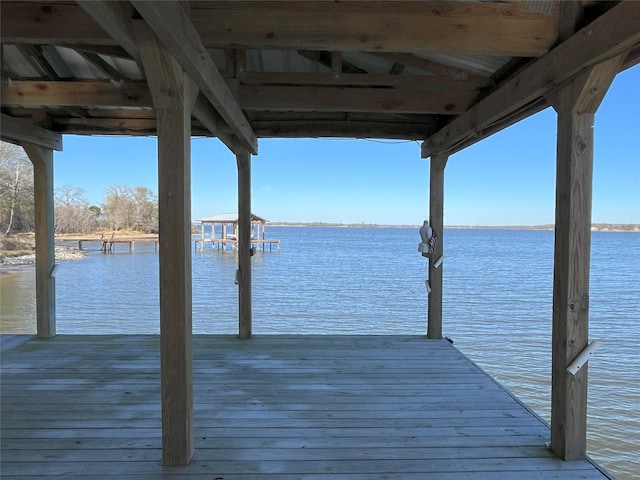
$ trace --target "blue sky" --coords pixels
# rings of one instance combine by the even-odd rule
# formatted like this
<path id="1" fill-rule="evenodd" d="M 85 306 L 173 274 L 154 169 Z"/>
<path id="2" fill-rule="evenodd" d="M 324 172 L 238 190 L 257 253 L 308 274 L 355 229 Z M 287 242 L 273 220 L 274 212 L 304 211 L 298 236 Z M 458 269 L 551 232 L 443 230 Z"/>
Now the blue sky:
<path id="1" fill-rule="evenodd" d="M 259 155 L 252 158 L 252 211 L 271 221 L 399 224 L 418 225 L 428 216 L 429 161 L 420 157 L 420 143 L 414 142 L 322 139 L 260 139 Z M 555 198 L 556 113 L 548 109 L 450 157 L 445 172 L 445 225 L 528 225 L 553 223 Z M 640 65 L 618 75 L 595 117 L 593 222 L 640 223 Z M 96 137 L 64 136 L 64 151 L 55 153 L 54 182 L 56 187 L 68 185 L 82 188 L 90 203 L 99 204 L 110 185 L 146 186 L 157 193 L 157 147 L 155 138 Z M 237 211 L 237 172 L 235 158 L 218 139 L 197 139 L 192 140 L 192 216 L 194 220 L 219 213 Z"/>

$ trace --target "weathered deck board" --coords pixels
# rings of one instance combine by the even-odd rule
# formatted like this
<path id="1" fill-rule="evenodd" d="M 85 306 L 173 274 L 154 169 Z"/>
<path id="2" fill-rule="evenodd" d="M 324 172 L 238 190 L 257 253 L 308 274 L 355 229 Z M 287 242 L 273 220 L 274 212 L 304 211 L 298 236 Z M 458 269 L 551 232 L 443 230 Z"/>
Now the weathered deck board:
<path id="1" fill-rule="evenodd" d="M 2 352 L 1 465 L 3 479 L 74 478 L 104 479 L 127 478 L 136 480 L 162 478 L 215 479 L 318 479 L 372 480 L 385 478 L 466 480 L 477 478 L 508 479 L 607 479 L 591 462 L 561 462 L 543 446 L 549 438 L 549 428 L 447 342 L 416 337 L 384 336 L 263 336 L 244 341 L 225 336 L 194 336 L 195 457 L 188 467 L 162 467 L 159 374 L 159 341 L 157 336 L 59 336 L 49 340 L 30 339 L 22 344 L 2 341 L 13 348 Z"/>

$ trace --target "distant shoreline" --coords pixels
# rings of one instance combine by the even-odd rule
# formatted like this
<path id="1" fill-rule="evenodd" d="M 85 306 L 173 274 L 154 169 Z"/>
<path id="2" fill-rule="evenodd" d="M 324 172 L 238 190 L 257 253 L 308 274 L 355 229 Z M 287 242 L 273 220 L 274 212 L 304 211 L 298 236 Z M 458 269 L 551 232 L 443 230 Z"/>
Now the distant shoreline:
<path id="1" fill-rule="evenodd" d="M 320 222 L 267 222 L 267 226 L 282 227 L 328 227 L 351 228 L 419 228 L 419 224 L 413 225 L 400 225 L 380 224 L 358 223 L 342 223 Z M 444 229 L 471 229 L 516 230 L 543 230 L 554 231 L 554 224 L 546 224 L 544 225 L 519 225 L 489 226 L 475 225 L 471 226 L 461 225 L 445 225 Z M 627 224 L 593 223 L 591 231 L 616 232 L 640 232 L 640 224 Z"/>

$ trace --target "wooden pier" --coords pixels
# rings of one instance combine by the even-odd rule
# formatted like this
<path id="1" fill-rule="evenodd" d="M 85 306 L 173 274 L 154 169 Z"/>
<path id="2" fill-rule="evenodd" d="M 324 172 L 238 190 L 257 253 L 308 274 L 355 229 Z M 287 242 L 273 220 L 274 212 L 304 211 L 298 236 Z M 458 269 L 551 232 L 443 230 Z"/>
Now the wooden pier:
<path id="1" fill-rule="evenodd" d="M 338 480 L 435 480 L 490 479 L 494 480 L 601 479 L 611 478 L 589 460 L 566 462 L 557 459 L 545 445 L 551 436 L 548 426 L 447 341 L 414 336 L 257 336 L 245 341 L 232 336 L 193 336 L 195 456 L 189 466 L 162 466 L 159 336 L 62 336 L 46 339 L 3 335 L 2 339 L 1 392 L 1 466 L 3 480 L 54 478 L 62 475 L 66 480 L 136 478 L 255 480 L 331 479 Z"/>
<path id="2" fill-rule="evenodd" d="M 228 244 L 233 250 L 237 250 L 237 239 L 227 238 L 198 238 L 194 240 L 194 249 L 198 251 L 204 251 L 205 244 L 210 243 L 213 249 L 226 249 Z M 261 249 L 265 251 L 267 244 L 270 252 L 275 245 L 278 252 L 280 249 L 280 240 L 276 239 L 251 239 L 251 246 L 259 250 Z"/>
<path id="3" fill-rule="evenodd" d="M 233 250 L 238 250 L 239 226 L 237 213 L 228 213 L 226 214 L 219 214 L 201 219 L 201 233 L 200 238 L 194 239 L 194 248 L 198 251 L 204 251 L 204 245 L 211 242 L 212 248 L 225 249 L 229 244 Z M 248 230 L 251 230 L 250 246 L 258 250 L 261 248 L 263 252 L 268 244 L 270 252 L 275 245 L 280 251 L 280 241 L 276 239 L 266 239 L 265 234 L 267 221 L 263 218 L 251 213 Z M 205 226 L 211 227 L 211 236 L 207 237 L 205 234 Z M 218 227 L 220 237 L 214 236 Z"/>
<path id="4" fill-rule="evenodd" d="M 78 239 L 78 246 L 79 250 L 83 250 L 85 243 L 100 243 L 100 251 L 107 253 L 113 253 L 115 250 L 115 245 L 120 244 L 124 244 L 129 246 L 129 252 L 133 253 L 135 249 L 135 242 L 154 242 L 156 252 L 157 250 L 159 241 L 158 237 L 130 238 L 115 238 L 113 234 L 110 238 L 100 237 L 102 238 L 86 238 Z"/>

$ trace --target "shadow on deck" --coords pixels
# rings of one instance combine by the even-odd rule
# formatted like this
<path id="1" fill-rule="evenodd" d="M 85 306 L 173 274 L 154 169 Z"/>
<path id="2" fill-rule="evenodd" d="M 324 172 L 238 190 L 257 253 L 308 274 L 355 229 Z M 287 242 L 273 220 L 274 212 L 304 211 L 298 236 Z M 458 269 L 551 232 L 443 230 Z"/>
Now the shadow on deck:
<path id="1" fill-rule="evenodd" d="M 194 336 L 195 457 L 188 467 L 162 467 L 161 462 L 161 420 L 159 360 L 159 336 L 112 336 L 58 336 L 47 341 L 30 338 L 21 344 L 4 335 L 2 345 L 1 464 L 2 478 L 129 479 L 322 479 L 450 479 L 602 479 L 609 478 L 589 461 L 561 462 L 543 446 L 549 439 L 549 428 L 448 342 L 409 336 L 259 336 L 242 341 L 230 336 Z"/>

